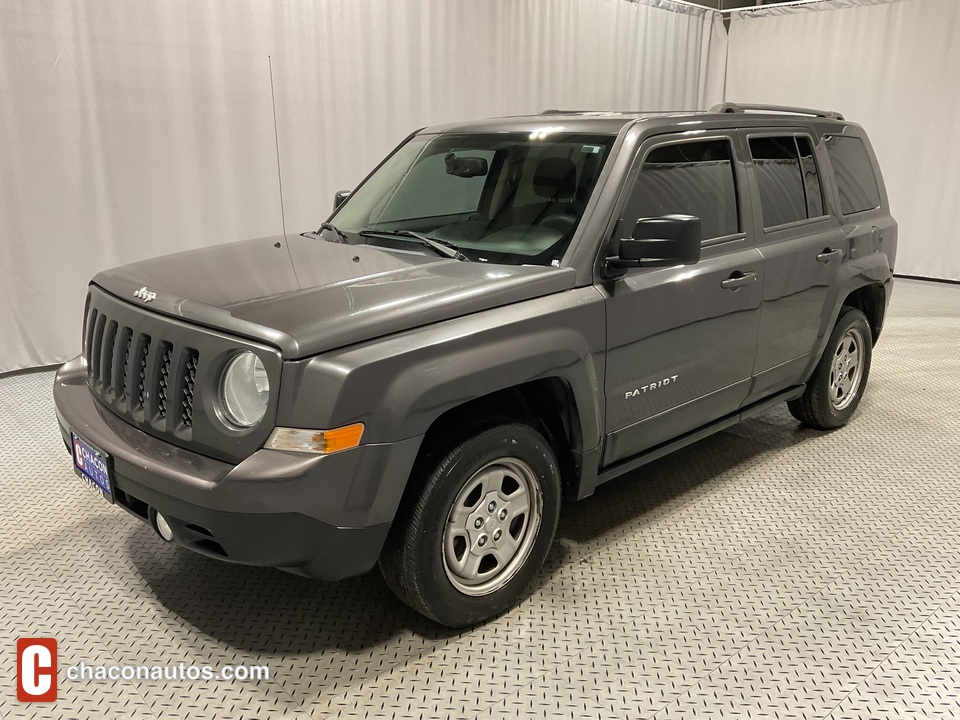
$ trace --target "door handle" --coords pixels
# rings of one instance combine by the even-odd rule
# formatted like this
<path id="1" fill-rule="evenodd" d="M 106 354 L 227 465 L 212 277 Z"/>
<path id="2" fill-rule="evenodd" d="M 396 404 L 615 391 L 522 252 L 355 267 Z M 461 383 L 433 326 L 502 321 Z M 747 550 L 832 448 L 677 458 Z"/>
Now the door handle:
<path id="1" fill-rule="evenodd" d="M 736 271 L 729 277 L 721 282 L 721 287 L 730 290 L 735 290 L 743 286 L 754 282 L 757 280 L 757 276 L 755 272 L 746 272 Z"/>
<path id="2" fill-rule="evenodd" d="M 842 258 L 843 253 L 842 249 L 833 249 L 828 247 L 824 249 L 824 251 L 817 255 L 817 261 L 823 263 L 828 263 L 835 258 Z"/>

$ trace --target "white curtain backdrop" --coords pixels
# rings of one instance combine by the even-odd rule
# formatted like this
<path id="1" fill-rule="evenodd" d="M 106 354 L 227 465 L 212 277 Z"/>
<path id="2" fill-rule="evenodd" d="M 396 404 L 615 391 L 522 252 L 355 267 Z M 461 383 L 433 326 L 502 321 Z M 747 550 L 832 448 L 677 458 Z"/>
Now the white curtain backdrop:
<path id="1" fill-rule="evenodd" d="M 145 257 L 234 240 L 313 228 L 328 214 L 334 190 L 351 187 L 407 133 L 425 124 L 554 108 L 696 109 L 722 100 L 726 37 L 719 14 L 663 0 L 205 0 L 2 0 L 0 16 L 0 372 L 62 361 L 79 352 L 81 320 L 86 284 L 96 271 Z"/>
<path id="2" fill-rule="evenodd" d="M 956 210 L 960 196 L 960 6 L 958 0 L 844 0 L 734 14 L 730 26 L 726 99 L 732 101 L 801 105 L 836 110 L 865 127 L 878 154 L 894 215 L 900 226 L 897 273 L 960 281 L 960 239 Z"/>

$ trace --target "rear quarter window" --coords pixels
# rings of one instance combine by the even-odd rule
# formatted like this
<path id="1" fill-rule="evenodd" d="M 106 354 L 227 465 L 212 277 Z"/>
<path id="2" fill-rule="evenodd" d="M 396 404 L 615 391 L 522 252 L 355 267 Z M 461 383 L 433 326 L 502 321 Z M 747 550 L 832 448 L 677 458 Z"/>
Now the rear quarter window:
<path id="1" fill-rule="evenodd" d="M 872 163 L 862 139 L 850 136 L 831 136 L 826 138 L 826 146 L 834 173 L 839 196 L 841 213 L 847 215 L 878 208 L 881 203 L 879 187 Z"/>

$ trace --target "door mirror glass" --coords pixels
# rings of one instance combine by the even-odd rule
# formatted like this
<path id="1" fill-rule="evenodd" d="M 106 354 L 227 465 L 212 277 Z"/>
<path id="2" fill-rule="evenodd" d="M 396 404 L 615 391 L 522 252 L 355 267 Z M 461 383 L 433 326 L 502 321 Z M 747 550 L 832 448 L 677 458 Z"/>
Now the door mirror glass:
<path id="1" fill-rule="evenodd" d="M 640 267 L 669 267 L 679 265 L 691 265 L 699 262 L 701 246 L 701 226 L 699 217 L 673 214 L 654 218 L 642 218 L 637 221 L 631 238 L 620 239 L 618 257 L 610 259 L 611 264 L 617 268 Z"/>

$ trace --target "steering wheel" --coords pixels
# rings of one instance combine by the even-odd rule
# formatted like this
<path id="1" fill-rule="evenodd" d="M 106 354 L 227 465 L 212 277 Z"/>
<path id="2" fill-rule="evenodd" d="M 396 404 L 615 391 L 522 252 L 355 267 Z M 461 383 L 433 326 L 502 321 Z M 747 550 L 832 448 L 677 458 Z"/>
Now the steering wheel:
<path id="1" fill-rule="evenodd" d="M 556 213 L 547 216 L 537 223 L 537 226 L 550 228 L 566 234 L 576 223 L 576 217 L 562 213 Z"/>

